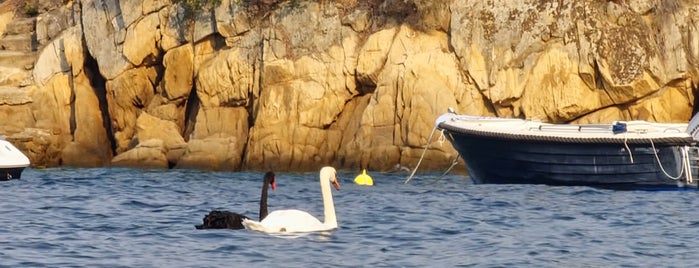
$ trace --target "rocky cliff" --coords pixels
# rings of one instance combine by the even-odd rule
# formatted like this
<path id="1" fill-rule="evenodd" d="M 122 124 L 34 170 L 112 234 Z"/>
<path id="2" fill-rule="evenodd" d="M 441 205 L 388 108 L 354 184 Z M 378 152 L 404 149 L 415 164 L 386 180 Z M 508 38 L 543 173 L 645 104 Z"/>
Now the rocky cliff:
<path id="1" fill-rule="evenodd" d="M 685 122 L 691 117 L 699 71 L 699 2 L 687 0 L 569 1 L 509 0 L 482 1 L 378 0 L 291 0 L 226 0 L 212 9 L 192 12 L 168 0 L 8 0 L 0 3 L 0 133 L 21 148 L 37 167 L 66 166 L 89 167 L 114 165 L 154 168 L 191 168 L 217 170 L 316 170 L 320 165 L 387 171 L 399 166 L 413 168 L 428 141 L 436 117 L 452 106 L 459 113 L 540 119 L 551 122 L 607 122 L 630 119 L 667 122 Z M 420 170 L 445 170 L 457 155 L 449 143 L 439 139 L 432 143 Z"/>

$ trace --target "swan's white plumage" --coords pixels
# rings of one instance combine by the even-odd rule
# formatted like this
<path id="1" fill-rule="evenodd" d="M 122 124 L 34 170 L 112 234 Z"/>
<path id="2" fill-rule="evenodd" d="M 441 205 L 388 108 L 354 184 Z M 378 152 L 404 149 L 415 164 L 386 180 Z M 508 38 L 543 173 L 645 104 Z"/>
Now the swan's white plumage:
<path id="1" fill-rule="evenodd" d="M 339 186 L 336 176 L 336 170 L 331 167 L 323 167 L 320 172 L 320 182 L 323 199 L 325 222 L 321 221 L 307 212 L 294 209 L 273 211 L 265 218 L 260 222 L 248 219 L 243 220 L 243 224 L 247 229 L 257 231 L 268 233 L 293 232 L 312 232 L 333 230 L 338 227 L 330 185 L 332 182 L 338 190 Z"/>
<path id="2" fill-rule="evenodd" d="M 336 228 L 336 227 L 327 226 L 319 220 L 307 212 L 299 210 L 278 210 L 271 213 L 261 222 L 257 222 L 252 220 L 246 219 L 243 222 L 244 226 L 250 230 L 259 231 L 267 233 L 284 232 L 309 232 L 330 230 Z"/>

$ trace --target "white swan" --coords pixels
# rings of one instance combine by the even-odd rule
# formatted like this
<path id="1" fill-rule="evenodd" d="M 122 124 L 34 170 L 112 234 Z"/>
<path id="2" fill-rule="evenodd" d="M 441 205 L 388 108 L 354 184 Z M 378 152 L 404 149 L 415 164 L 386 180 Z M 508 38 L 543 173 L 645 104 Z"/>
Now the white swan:
<path id="1" fill-rule="evenodd" d="M 323 167 L 320 171 L 320 183 L 324 209 L 325 222 L 322 222 L 310 214 L 304 211 L 292 209 L 288 210 L 277 210 L 272 212 L 260 222 L 248 219 L 243 219 L 243 224 L 246 229 L 268 233 L 297 233 L 326 231 L 336 229 L 338 225 L 330 185 L 332 183 L 338 191 L 340 187 L 336 174 L 336 170 L 332 167 Z"/>

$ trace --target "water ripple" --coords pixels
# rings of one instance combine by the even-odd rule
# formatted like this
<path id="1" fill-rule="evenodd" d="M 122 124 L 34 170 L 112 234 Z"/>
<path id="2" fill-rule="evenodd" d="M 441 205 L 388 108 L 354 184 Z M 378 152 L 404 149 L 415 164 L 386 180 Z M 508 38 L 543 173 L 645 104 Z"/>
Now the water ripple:
<path id="1" fill-rule="evenodd" d="M 232 210 L 253 217 L 257 216 L 262 173 L 249 172 L 204 172 L 188 170 L 140 170 L 116 168 L 78 169 L 62 168 L 40 170 L 28 169 L 21 180 L 0 183 L 0 194 L 3 198 L 0 214 L 0 267 L 206 267 L 256 265 L 267 267 L 524 267 L 689 267 L 696 257 L 694 230 L 699 225 L 692 205 L 697 196 L 697 192 L 656 192 L 603 190 L 585 187 L 551 187 L 539 185 L 473 185 L 456 175 L 437 180 L 437 175 L 416 176 L 410 184 L 404 185 L 405 174 L 373 174 L 376 187 L 355 186 L 351 180 L 355 174 L 340 174 L 342 190 L 333 193 L 340 226 L 336 231 L 314 234 L 273 236 L 242 230 L 194 230 L 195 226 L 210 209 Z M 305 210 L 321 218 L 323 214 L 316 173 L 303 174 L 278 174 L 278 190 L 269 193 L 270 210 L 293 208 Z"/>

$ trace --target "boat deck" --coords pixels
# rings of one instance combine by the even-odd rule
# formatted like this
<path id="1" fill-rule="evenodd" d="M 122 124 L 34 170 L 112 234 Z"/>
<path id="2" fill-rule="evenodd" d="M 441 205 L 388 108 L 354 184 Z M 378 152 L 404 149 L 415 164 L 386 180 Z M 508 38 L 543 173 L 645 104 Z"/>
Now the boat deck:
<path id="1" fill-rule="evenodd" d="M 455 116 L 439 123 L 437 127 L 464 134 L 471 134 L 504 139 L 534 141 L 549 141 L 569 143 L 645 143 L 687 145 L 693 144 L 695 140 L 686 132 L 687 124 L 677 123 L 654 123 L 643 121 L 618 121 L 612 124 L 556 124 L 544 123 L 539 121 L 519 119 L 506 119 L 485 117 Z"/>

